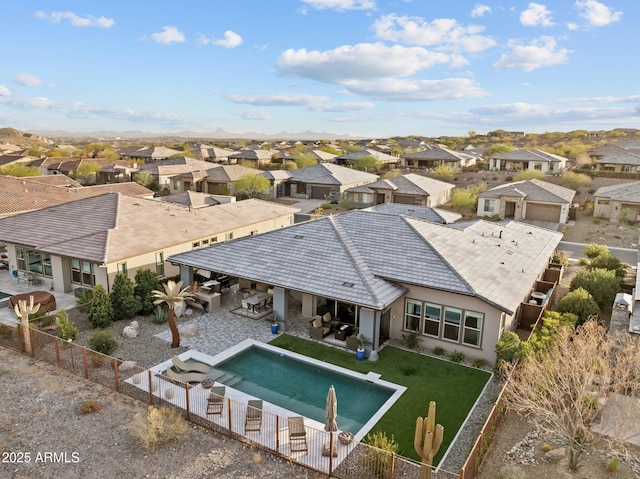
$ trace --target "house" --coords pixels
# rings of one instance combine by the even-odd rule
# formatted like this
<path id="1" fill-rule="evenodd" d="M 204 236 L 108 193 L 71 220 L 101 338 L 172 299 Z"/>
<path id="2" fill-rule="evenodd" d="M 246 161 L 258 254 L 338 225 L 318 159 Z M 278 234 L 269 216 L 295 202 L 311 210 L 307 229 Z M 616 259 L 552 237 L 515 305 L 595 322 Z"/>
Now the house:
<path id="1" fill-rule="evenodd" d="M 182 153 L 181 151 L 161 146 L 162 147 L 152 147 L 132 149 L 126 149 L 120 150 L 120 155 L 122 159 L 131 161 L 140 160 L 147 162 L 167 159 Z"/>
<path id="2" fill-rule="evenodd" d="M 569 214 L 569 209 L 573 202 L 576 191 L 548 182 L 534 179 L 504 184 L 485 191 L 478 195 L 477 215 L 483 217 L 490 217 L 497 216 L 504 219 L 513 219 L 517 221 L 526 220 L 533 220 L 562 223 L 567 223 Z"/>
<path id="3" fill-rule="evenodd" d="M 489 170 L 500 171 L 535 170 L 539 170 L 546 173 L 559 173 L 566 169 L 567 159 L 561 156 L 549 153 L 536 149 L 531 149 L 527 150 L 519 149 L 511 152 L 496 154 L 489 158 Z"/>
<path id="4" fill-rule="evenodd" d="M 235 202 L 236 200 L 235 196 L 214 195 L 189 190 L 181 193 L 163 196 L 159 196 L 154 200 L 168 203 L 172 203 L 195 209 L 219 205 L 219 204 Z"/>
<path id="5" fill-rule="evenodd" d="M 115 172 L 117 167 L 121 173 L 131 171 L 131 164 L 126 161 L 103 158 L 47 157 L 33 160 L 27 164 L 37 168 L 45 175 L 61 175 L 73 176 L 81 169 L 83 165 L 97 165 L 102 169 Z M 99 183 L 107 183 L 106 179 L 106 175 L 100 175 L 100 172 L 96 172 L 91 178 L 87 178 L 87 182 L 92 184 Z M 127 177 L 120 177 L 120 182 L 131 181 L 130 175 Z M 97 181 L 99 177 L 101 181 Z"/>
<path id="6" fill-rule="evenodd" d="M 179 156 L 140 165 L 133 174 L 134 179 L 141 173 L 148 173 L 158 185 L 160 189 L 166 188 L 171 193 L 177 193 L 191 189 L 191 184 L 186 180 L 187 185 L 185 188 L 185 180 L 180 176 L 186 173 L 198 172 L 204 172 L 208 169 L 217 166 L 212 163 L 184 156 Z M 205 177 L 206 173 L 202 173 Z"/>
<path id="7" fill-rule="evenodd" d="M 258 173 L 265 177 L 270 181 L 271 187 L 269 196 L 273 198 L 278 198 L 284 196 L 286 188 L 286 181 L 292 176 L 289 172 L 285 170 L 269 170 Z"/>
<path id="8" fill-rule="evenodd" d="M 199 155 L 201 159 L 211 161 L 217 163 L 221 163 L 230 164 L 229 156 L 239 153 L 236 151 L 226 149 L 209 145 L 200 145 L 198 148 Z"/>
<path id="9" fill-rule="evenodd" d="M 378 162 L 383 165 L 388 165 L 393 166 L 400 162 L 399 158 L 372 148 L 366 148 L 366 149 L 358 151 L 337 156 L 334 159 L 335 164 L 343 166 L 353 166 L 358 159 L 364 157 L 373 157 Z"/>
<path id="10" fill-rule="evenodd" d="M 439 145 L 429 145 L 426 149 L 413 153 L 405 154 L 401 155 L 402 167 L 414 169 L 433 169 L 442 166 L 452 167 L 458 170 L 474 165 L 476 161 L 476 156 L 470 155 L 466 153 L 454 151 Z"/>
<path id="11" fill-rule="evenodd" d="M 495 346 L 503 331 L 516 329 L 522 305 L 527 303 L 562 237 L 561 233 L 519 222 L 496 223 L 481 220 L 451 225 L 437 224 L 410 216 L 359 210 L 354 210 L 342 214 L 324 217 L 262 234 L 171 256 L 168 260 L 181 266 L 181 279 L 187 284 L 192 283 L 194 271 L 201 269 L 244 279 L 248 283 L 264 283 L 273 288 L 273 306 L 286 331 L 290 297 L 300 302 L 303 316 L 310 318 L 327 313 L 341 322 L 355 327 L 371 342 L 374 351 L 389 338 L 399 340 L 410 331 L 417 331 L 421 346 L 462 352 L 467 356 L 495 362 Z"/>
<path id="12" fill-rule="evenodd" d="M 435 207 L 448 202 L 451 198 L 451 193 L 455 185 L 413 173 L 381 180 L 375 182 L 349 189 L 345 193 L 347 198 L 351 200 L 355 207 L 363 207 L 385 203 L 395 203 L 431 207 Z"/>
<path id="13" fill-rule="evenodd" d="M 100 195 L 110 192 L 117 192 L 143 198 L 151 198 L 154 192 L 136 183 L 122 183 L 110 185 L 99 185 L 83 187 L 78 185 L 75 181 L 63 175 L 55 175 L 57 176 L 21 177 L 0 176 L 0 218 L 45 208 L 81 199 Z"/>
<path id="14" fill-rule="evenodd" d="M 0 242 L 6 242 L 10 265 L 19 271 L 35 274 L 56 291 L 69 292 L 81 287 L 92 287 L 100 283 L 109 291 L 116 274 L 121 272 L 133 279 L 138 269 L 148 268 L 165 277 L 179 274 L 179 268 L 165 259 L 171 255 L 244 236 L 256 234 L 293 224 L 293 216 L 299 209 L 254 199 L 197 209 L 114 193 L 103 194 L 0 219 Z"/>
<path id="15" fill-rule="evenodd" d="M 640 181 L 636 181 L 600 187 L 593 195 L 594 201 L 594 210 L 593 214 L 595 218 L 604 218 L 609 220 L 614 223 L 618 223 L 622 221 L 629 221 L 631 222 L 640 221 Z"/>
<path id="16" fill-rule="evenodd" d="M 229 162 L 232 163 L 241 163 L 244 161 L 248 161 L 255 162 L 257 167 L 266 166 L 271 164 L 272 158 L 277 152 L 276 150 L 254 149 L 245 149 L 228 156 Z"/>
<path id="17" fill-rule="evenodd" d="M 313 166 L 290 171 L 290 177 L 285 184 L 284 196 L 298 197 L 316 199 L 325 199 L 333 201 L 339 200 L 344 192 L 350 188 L 378 181 L 378 176 L 373 174 L 329 163 L 321 163 Z"/>
<path id="18" fill-rule="evenodd" d="M 629 151 L 625 151 L 622 153 L 617 155 L 607 156 L 603 156 L 595 161 L 595 169 L 599 171 L 608 171 L 620 173 L 640 173 L 640 152 L 636 153 L 633 153 Z"/>
<path id="19" fill-rule="evenodd" d="M 604 145 L 590 149 L 589 154 L 592 158 L 596 160 L 608 157 L 614 157 L 623 155 L 627 153 L 640 154 L 640 140 L 620 140 L 614 142 L 608 143 Z"/>
<path id="20" fill-rule="evenodd" d="M 218 195 L 235 195 L 235 183 L 241 178 L 246 175 L 252 175 L 261 174 L 262 172 L 254 168 L 250 168 L 240 165 L 209 165 L 213 167 L 206 170 L 206 173 L 198 183 L 198 191 L 202 191 L 206 193 Z M 188 189 L 185 182 L 182 189 Z"/>

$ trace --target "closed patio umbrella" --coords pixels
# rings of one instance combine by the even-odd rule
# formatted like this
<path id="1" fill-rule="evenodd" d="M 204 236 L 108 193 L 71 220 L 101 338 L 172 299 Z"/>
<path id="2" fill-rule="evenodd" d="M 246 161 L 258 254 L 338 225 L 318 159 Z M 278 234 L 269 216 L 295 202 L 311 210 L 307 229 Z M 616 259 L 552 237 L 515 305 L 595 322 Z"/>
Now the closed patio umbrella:
<path id="1" fill-rule="evenodd" d="M 325 427 L 325 431 L 334 432 L 338 430 L 337 421 L 336 423 L 337 415 L 337 400 L 335 391 L 333 385 L 331 385 L 328 392 L 326 400 L 326 405 L 325 414 L 326 420 Z"/>

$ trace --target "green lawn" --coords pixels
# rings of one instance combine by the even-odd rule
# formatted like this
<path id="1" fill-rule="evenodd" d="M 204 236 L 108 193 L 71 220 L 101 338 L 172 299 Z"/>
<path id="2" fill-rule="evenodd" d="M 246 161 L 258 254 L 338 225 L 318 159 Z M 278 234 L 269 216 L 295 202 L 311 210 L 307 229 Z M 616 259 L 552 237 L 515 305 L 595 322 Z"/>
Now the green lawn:
<path id="1" fill-rule="evenodd" d="M 490 376 L 488 372 L 472 368 L 388 346 L 381 350 L 378 362 L 357 361 L 354 354 L 289 335 L 283 334 L 273 340 L 270 344 L 349 369 L 363 373 L 372 371 L 382 375 L 382 379 L 407 387 L 406 391 L 376 425 L 372 431 L 381 430 L 394 437 L 400 446 L 400 454 L 419 460 L 413 446 L 416 418 L 427 416 L 429 402 L 433 400 L 437 402 L 436 422 L 445 427 L 444 440 L 434 463 L 439 461 L 457 432 Z"/>

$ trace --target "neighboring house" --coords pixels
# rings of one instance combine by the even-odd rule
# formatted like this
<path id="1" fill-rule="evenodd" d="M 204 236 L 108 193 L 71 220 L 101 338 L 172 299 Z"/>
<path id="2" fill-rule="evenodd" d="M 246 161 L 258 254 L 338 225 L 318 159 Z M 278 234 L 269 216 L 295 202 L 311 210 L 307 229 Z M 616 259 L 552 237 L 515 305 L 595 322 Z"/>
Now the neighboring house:
<path id="1" fill-rule="evenodd" d="M 179 156 L 140 165 L 133 174 L 134 181 L 137 175 L 142 172 L 150 173 L 161 189 L 167 188 L 170 193 L 179 193 L 183 191 L 191 189 L 190 183 L 187 188 L 181 176 L 187 173 L 200 172 L 204 176 L 207 169 L 217 167 L 212 163 L 183 156 Z"/>
<path id="2" fill-rule="evenodd" d="M 149 147 L 145 148 L 120 150 L 120 155 L 122 159 L 131 161 L 142 160 L 146 162 L 151 161 L 156 161 L 170 158 L 184 152 L 165 147 Z"/>
<path id="3" fill-rule="evenodd" d="M 528 150 L 520 149 L 511 152 L 496 154 L 489 158 L 489 170 L 500 171 L 535 170 L 539 170 L 543 172 L 558 173 L 566 169 L 567 159 L 561 156 L 549 153 L 536 149 L 530 149 Z"/>
<path id="4" fill-rule="evenodd" d="M 278 198 L 284 196 L 286 188 L 286 182 L 291 176 L 289 172 L 284 170 L 268 170 L 259 173 L 270 181 L 271 187 L 269 196 L 273 198 Z"/>
<path id="5" fill-rule="evenodd" d="M 563 223 L 568 221 L 569 211 L 576 193 L 575 191 L 549 182 L 534 179 L 504 184 L 478 194 L 478 200 L 477 215 L 487 217 L 497 216 L 504 219 L 525 220 L 533 220 Z"/>
<path id="6" fill-rule="evenodd" d="M 206 175 L 202 178 L 198 184 L 198 190 L 206 193 L 218 195 L 235 195 L 235 183 L 241 178 L 246 175 L 255 175 L 263 173 L 255 168 L 250 168 L 239 165 L 216 165 L 206 170 Z M 187 189 L 186 184 L 184 184 L 183 189 Z"/>
<path id="7" fill-rule="evenodd" d="M 171 255 L 249 235 L 261 233 L 293 224 L 293 216 L 299 209 L 253 199 L 209 208 L 191 209 L 175 204 L 171 205 L 153 200 L 137 198 L 120 194 L 111 193 L 100 196 L 73 201 L 43 209 L 0 219 L 0 241 L 6 243 L 10 264 L 19 271 L 32 273 L 50 281 L 50 287 L 56 291 L 69 292 L 80 287 L 92 287 L 101 283 L 109 292 L 116 273 L 125 273 L 133 280 L 138 269 L 148 268 L 163 276 L 171 276 L 179 273 L 179 267 L 166 260 Z"/>
<path id="8" fill-rule="evenodd" d="M 239 152 L 209 145 L 200 145 L 198 149 L 199 155 L 202 159 L 217 163 L 221 163 L 230 164 L 229 156 L 233 155 Z"/>
<path id="9" fill-rule="evenodd" d="M 306 150 L 299 153 L 291 153 L 292 148 L 280 150 L 273 157 L 273 162 L 281 163 L 283 166 L 288 161 L 293 161 L 299 157 L 304 155 L 306 157 L 314 159 L 319 163 L 326 162 L 333 163 L 337 155 L 323 151 L 324 150 L 314 149 Z"/>
<path id="10" fill-rule="evenodd" d="M 621 140 L 590 149 L 589 154 L 592 158 L 596 160 L 608 157 L 615 157 L 623 155 L 627 153 L 640 154 L 640 141 L 636 140 Z"/>
<path id="11" fill-rule="evenodd" d="M 117 192 L 143 198 L 149 198 L 153 197 L 154 192 L 136 183 L 124 183 L 109 185 L 100 185 L 83 187 L 77 186 L 74 181 L 66 177 L 59 175 L 65 181 L 53 180 L 54 177 L 20 177 L 0 176 L 0 218 L 58 205 L 79 199 L 97 196 L 109 192 Z M 67 225 L 74 225 L 72 221 Z"/>
<path id="12" fill-rule="evenodd" d="M 596 170 L 601 171 L 607 171 L 623 173 L 640 173 L 640 153 L 633 153 L 629 151 L 626 151 L 620 154 L 611 156 L 605 156 L 600 158 L 595 161 Z"/>
<path id="13" fill-rule="evenodd" d="M 285 184 L 284 196 L 288 196 L 315 199 L 324 199 L 334 201 L 339 200 L 344 192 L 350 188 L 370 183 L 376 182 L 379 177 L 373 174 L 352 169 L 329 163 L 321 163 L 316 165 L 295 170 L 290 171 L 290 177 Z"/>
<path id="14" fill-rule="evenodd" d="M 454 151 L 444 147 L 431 145 L 419 152 L 401 155 L 402 167 L 414 169 L 433 169 L 442 166 L 452 167 L 459 170 L 465 167 L 473 166 L 476 161 L 476 156 L 470 155 L 466 153 Z"/>
<path id="15" fill-rule="evenodd" d="M 252 149 L 245 149 L 228 156 L 229 161 L 232 163 L 238 163 L 242 164 L 243 161 L 249 161 L 256 162 L 256 167 L 266 166 L 270 165 L 273 157 L 277 152 L 276 150 Z"/>
<path id="16" fill-rule="evenodd" d="M 491 362 L 495 361 L 495 346 L 503 331 L 516 329 L 521 309 L 526 308 L 562 237 L 561 233 L 513 221 L 504 224 L 480 220 L 452 225 L 442 225 L 403 215 L 354 210 L 204 249 L 173 255 L 168 260 L 181 266 L 181 280 L 192 284 L 194 271 L 201 269 L 244 279 L 248 282 L 265 283 L 273 289 L 274 312 L 282 319 L 285 330 L 289 313 L 289 296 L 301 300 L 302 315 L 309 318 L 327 313 L 342 322 L 355 325 L 376 349 L 389 338 L 399 340 L 410 331 L 418 331 L 421 348 L 439 347 Z M 543 290 L 549 295 L 550 284 Z"/>
<path id="17" fill-rule="evenodd" d="M 640 221 L 640 181 L 626 183 L 600 187 L 593 195 L 594 201 L 594 210 L 593 214 L 595 218 L 604 218 L 609 220 L 614 223 L 618 223 L 623 220 L 630 221 Z"/>
<path id="18" fill-rule="evenodd" d="M 395 165 L 400 162 L 399 158 L 372 148 L 368 148 L 366 149 L 337 156 L 334 159 L 335 164 L 343 166 L 353 166 L 358 159 L 364 157 L 372 157 L 383 165 Z"/>
<path id="19" fill-rule="evenodd" d="M 354 206 L 358 208 L 385 203 L 396 203 L 428 207 L 437 207 L 451 200 L 451 193 L 455 185 L 417 174 L 410 173 L 404 175 L 379 181 L 350 189 L 345 192 L 347 198 L 353 202 Z"/>
<path id="20" fill-rule="evenodd" d="M 73 176 L 84 165 L 97 165 L 102 169 L 108 169 L 117 166 L 124 169 L 132 167 L 128 162 L 120 160 L 116 160 L 105 158 L 99 158 L 47 157 L 34 160 L 28 163 L 28 166 L 36 167 L 45 175 L 60 175 Z M 99 171 L 92 177 L 86 181 L 91 184 L 98 183 Z M 121 179 L 124 181 L 131 181 L 130 177 Z M 104 184 L 106 181 L 102 181 Z"/>
<path id="21" fill-rule="evenodd" d="M 400 204 L 388 203 L 384 203 L 366 208 L 362 211 L 371 211 L 379 213 L 410 216 L 414 218 L 442 224 L 450 224 L 455 222 L 462 218 L 462 215 L 451 211 L 429 207 L 424 207 Z"/>

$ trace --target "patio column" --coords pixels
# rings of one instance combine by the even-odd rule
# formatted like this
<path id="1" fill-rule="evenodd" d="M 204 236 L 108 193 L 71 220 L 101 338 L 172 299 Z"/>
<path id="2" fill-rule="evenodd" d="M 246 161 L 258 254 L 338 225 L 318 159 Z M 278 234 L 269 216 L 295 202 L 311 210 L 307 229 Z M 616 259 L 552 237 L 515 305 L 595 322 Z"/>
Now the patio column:
<path id="1" fill-rule="evenodd" d="M 186 266 L 182 266 L 181 264 L 180 269 L 180 280 L 181 280 L 183 284 L 183 288 L 185 288 L 193 284 L 193 268 Z"/>
<path id="2" fill-rule="evenodd" d="M 379 312 L 367 308 L 361 307 L 359 310 L 359 333 L 363 336 L 370 342 L 372 350 L 377 351 L 379 346 L 380 332 L 380 316 Z M 366 350 L 369 350 L 369 346 L 367 346 Z M 370 350 L 369 355 L 371 354 Z"/>
<path id="3" fill-rule="evenodd" d="M 283 331 L 285 331 L 287 322 L 288 315 L 288 311 L 287 290 L 283 288 L 279 287 L 273 287 L 273 308 L 274 314 L 276 314 L 279 320 L 280 328 Z"/>

